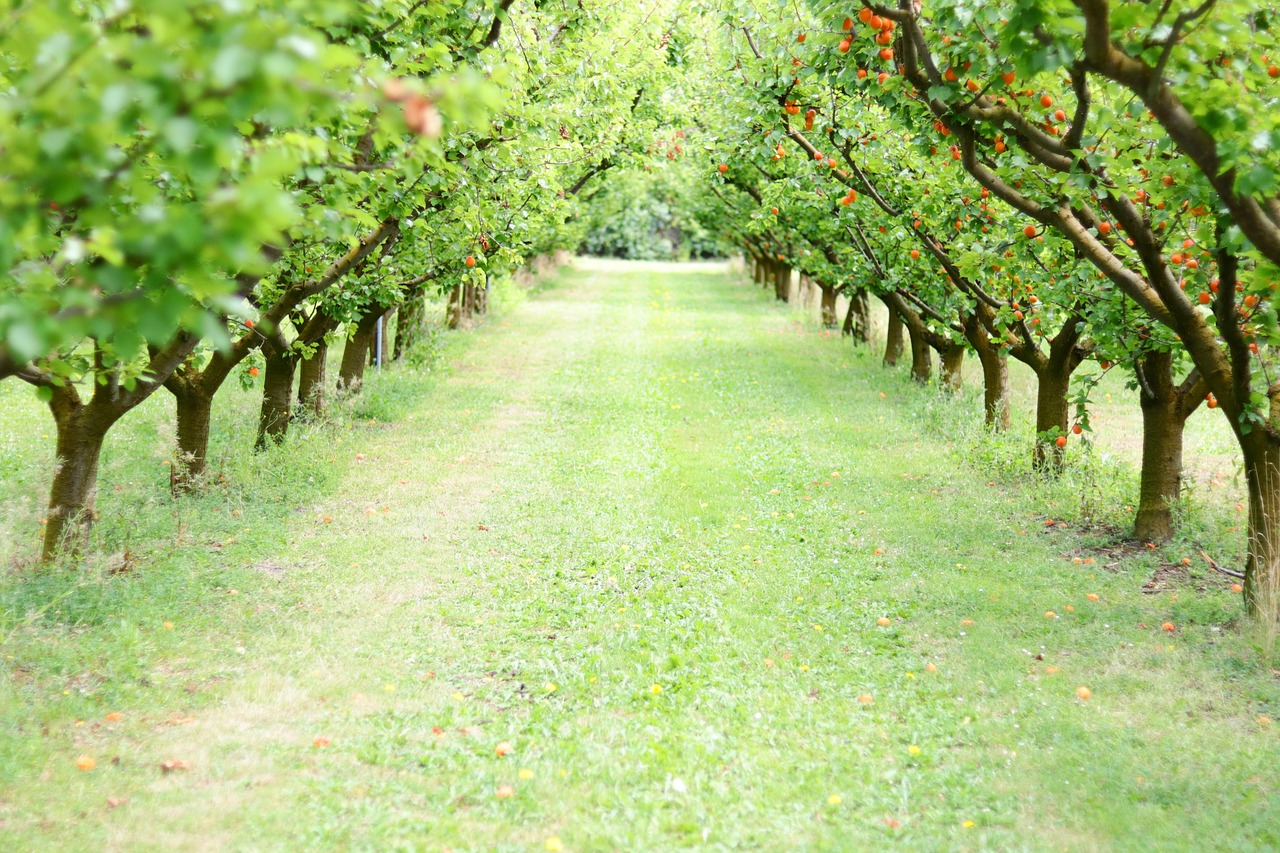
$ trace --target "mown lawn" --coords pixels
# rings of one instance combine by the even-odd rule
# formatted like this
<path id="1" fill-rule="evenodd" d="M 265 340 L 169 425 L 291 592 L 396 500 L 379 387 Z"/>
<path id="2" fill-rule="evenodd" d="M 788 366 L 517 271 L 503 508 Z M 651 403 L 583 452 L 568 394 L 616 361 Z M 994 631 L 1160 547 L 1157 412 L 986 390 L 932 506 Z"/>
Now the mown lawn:
<path id="1" fill-rule="evenodd" d="M 403 849 L 508 850 L 825 849 L 1264 850 L 1279 847 L 1280 689 L 1224 581 L 1197 569 L 1158 595 L 1141 591 L 1156 568 L 1197 554 L 1188 541 L 1157 550 L 1114 548 L 1132 478 L 1098 455 L 1058 484 L 1031 484 L 1021 469 L 1025 434 L 990 443 L 976 429 L 974 400 L 945 401 L 879 366 L 879 356 L 821 334 L 721 267 L 584 265 L 472 332 L 448 336 L 441 362 L 385 372 L 331 425 L 302 428 L 288 445 L 258 458 L 249 453 L 251 395 L 235 392 L 220 411 L 220 481 L 203 497 L 175 504 L 165 495 L 167 400 L 157 399 L 122 429 L 103 468 L 101 558 L 79 573 L 32 568 L 49 445 L 45 418 L 22 388 L 0 385 L 0 523 L 12 568 L 0 583 L 0 847 L 7 849 Z M 1231 509 L 1214 505 L 1190 522 L 1194 532 L 1230 535 Z"/>

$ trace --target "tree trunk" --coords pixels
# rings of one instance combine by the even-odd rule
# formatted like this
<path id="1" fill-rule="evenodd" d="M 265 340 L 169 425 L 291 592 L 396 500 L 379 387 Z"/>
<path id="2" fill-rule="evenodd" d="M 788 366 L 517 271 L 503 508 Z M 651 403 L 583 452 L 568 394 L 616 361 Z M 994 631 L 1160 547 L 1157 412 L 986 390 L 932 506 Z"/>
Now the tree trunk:
<path id="1" fill-rule="evenodd" d="M 449 329 L 458 329 L 462 327 L 464 319 L 464 288 L 460 285 L 455 285 L 449 292 L 446 307 L 446 324 Z"/>
<path id="2" fill-rule="evenodd" d="M 903 322 L 895 307 L 888 301 L 882 299 L 885 303 L 889 313 L 886 337 L 886 345 L 883 360 L 883 365 L 891 367 L 896 366 L 903 352 Z"/>
<path id="3" fill-rule="evenodd" d="M 210 435 L 213 394 L 206 392 L 203 386 L 183 385 L 181 391 L 171 388 L 175 397 L 177 450 L 170 472 L 170 482 L 171 492 L 175 497 L 191 491 L 204 476 L 207 468 L 208 447 Z"/>
<path id="4" fill-rule="evenodd" d="M 381 311 L 375 306 L 355 324 L 355 328 L 345 345 L 337 384 L 340 391 L 352 393 L 357 391 L 362 383 L 368 354 L 373 344 L 376 323 Z"/>
<path id="5" fill-rule="evenodd" d="M 1139 502 L 1134 531 L 1135 538 L 1146 541 L 1163 541 L 1171 538 L 1175 530 L 1174 509 L 1180 501 L 1185 422 L 1199 406 L 1205 395 L 1205 388 L 1198 371 L 1192 371 L 1180 385 L 1175 385 L 1173 374 L 1173 355 L 1168 352 L 1151 352 L 1135 363 L 1143 421 L 1143 447 Z"/>
<path id="6" fill-rule="evenodd" d="M 327 371 L 326 367 L 328 342 L 322 337 L 316 344 L 311 357 L 301 361 L 299 373 L 299 386 L 298 395 L 301 413 L 309 419 L 320 419 L 324 416 L 326 404 L 326 383 Z"/>
<path id="7" fill-rule="evenodd" d="M 984 423 L 987 428 L 1000 433 L 1010 427 L 1010 391 L 1006 356 L 994 345 L 978 312 L 992 313 L 988 307 L 980 304 L 974 313 L 963 319 L 962 326 L 966 338 L 977 355 L 983 371 L 984 389 Z"/>
<path id="8" fill-rule="evenodd" d="M 421 289 L 414 289 L 398 307 L 398 319 L 391 360 L 399 360 L 413 347 L 419 339 L 425 325 L 425 299 Z"/>
<path id="9" fill-rule="evenodd" d="M 829 329 L 835 329 L 838 325 L 838 321 L 836 304 L 837 300 L 837 292 L 835 286 L 819 285 L 821 292 L 821 319 L 823 327 Z"/>
<path id="10" fill-rule="evenodd" d="M 296 360 L 294 353 L 275 354 L 273 347 L 263 347 L 266 358 L 263 394 L 255 449 L 263 450 L 271 443 L 279 443 L 285 436 L 291 419 L 293 383 Z"/>
<path id="11" fill-rule="evenodd" d="M 776 265 L 775 274 L 775 299 L 790 303 L 791 295 L 792 268 L 788 265 L 780 262 Z"/>
<path id="12" fill-rule="evenodd" d="M 104 413 L 55 393 L 51 406 L 56 423 L 56 466 L 50 494 L 41 559 L 47 564 L 61 554 L 72 556 L 82 553 L 88 545 L 91 526 L 96 517 L 94 508 L 99 460 L 106 433 L 119 417 Z"/>
<path id="13" fill-rule="evenodd" d="M 1068 395 L 1072 368 L 1068 370 L 1047 361 L 1037 373 L 1036 440 L 1033 456 L 1033 466 L 1036 470 L 1052 474 L 1060 473 L 1065 465 L 1065 447 L 1057 446 L 1056 437 L 1067 435 L 1068 421 Z"/>
<path id="14" fill-rule="evenodd" d="M 944 391 L 951 393 L 958 392 L 963 386 L 962 368 L 966 350 L 963 345 L 952 343 L 946 343 L 939 350 L 941 369 L 941 386 Z"/>
<path id="15" fill-rule="evenodd" d="M 1244 585 L 1244 600 L 1248 612 L 1272 625 L 1277 621 L 1277 608 L 1280 604 L 1280 444 L 1263 429 L 1256 429 L 1247 435 L 1240 435 L 1249 500 L 1247 546 Z"/>
<path id="16" fill-rule="evenodd" d="M 1073 313 L 1067 317 L 1057 335 L 1051 338 L 1047 356 L 1040 348 L 1034 337 L 1025 332 L 1011 350 L 1011 354 L 1030 367 L 1037 377 L 1036 435 L 1033 451 L 1033 469 L 1052 475 L 1060 474 L 1065 462 L 1065 445 L 1059 446 L 1056 440 L 1067 437 L 1068 415 L 1067 397 L 1072 374 L 1088 353 L 1090 346 L 1081 342 L 1084 326 L 1083 317 Z"/>
<path id="17" fill-rule="evenodd" d="M 926 384 L 930 381 L 932 370 L 932 358 L 924 324 L 919 315 L 914 312 L 902 310 L 902 305 L 897 305 L 897 312 L 907 329 L 912 362 L 911 367 L 911 379 L 920 384 Z"/>
<path id="18" fill-rule="evenodd" d="M 753 280 L 758 285 L 764 286 L 767 279 L 767 272 L 762 258 L 753 258 Z"/>
<path id="19" fill-rule="evenodd" d="M 841 331 L 843 336 L 851 336 L 856 343 L 869 343 L 871 323 L 869 301 L 867 292 L 861 288 L 855 288 L 848 293 L 849 304 Z"/>

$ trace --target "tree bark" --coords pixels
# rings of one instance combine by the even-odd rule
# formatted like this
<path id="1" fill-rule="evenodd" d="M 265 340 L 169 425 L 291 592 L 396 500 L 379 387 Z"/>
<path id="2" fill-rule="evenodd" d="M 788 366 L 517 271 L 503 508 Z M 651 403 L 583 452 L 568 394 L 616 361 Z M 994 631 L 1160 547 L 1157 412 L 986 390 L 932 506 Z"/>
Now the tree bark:
<path id="1" fill-rule="evenodd" d="M 1179 385 L 1175 384 L 1173 374 L 1173 355 L 1168 352 L 1151 352 L 1135 363 L 1143 421 L 1143 444 L 1139 502 L 1134 527 L 1134 538 L 1146 541 L 1163 541 L 1171 538 L 1175 530 L 1174 509 L 1180 501 L 1182 476 L 1183 441 L 1186 420 L 1198 407 L 1205 395 L 1205 387 L 1195 370 Z"/>
<path id="2" fill-rule="evenodd" d="M 939 349 L 941 372 L 940 380 L 942 389 L 949 393 L 959 392 L 963 386 L 963 379 L 962 370 L 966 349 L 963 345 L 948 342 Z"/>
<path id="3" fill-rule="evenodd" d="M 200 339 L 182 330 L 165 347 L 154 350 L 142 375 L 130 388 L 124 386 L 118 373 L 109 368 L 100 349 L 95 349 L 92 394 L 87 403 L 83 402 L 74 384 L 56 384 L 42 376 L 30 381 L 48 389 L 50 396 L 49 405 L 56 427 L 55 470 L 51 486 L 42 551 L 42 561 L 49 563 L 63 553 L 80 553 L 87 546 L 94 510 L 100 453 L 107 433 L 118 420 L 153 394 L 191 354 Z"/>
<path id="4" fill-rule="evenodd" d="M 41 559 L 47 563 L 60 555 L 77 556 L 87 548 L 91 526 L 96 517 L 94 508 L 99 460 L 106 433 L 119 417 L 107 412 L 96 411 L 67 395 L 55 393 L 50 405 L 54 415 L 56 430 L 56 465 L 50 494 Z"/>
<path id="5" fill-rule="evenodd" d="M 344 348 L 337 385 L 339 390 L 348 393 L 354 393 L 358 391 L 362 382 L 369 352 L 373 342 L 376 322 L 382 310 L 375 306 L 359 319 Z"/>
<path id="6" fill-rule="evenodd" d="M 409 294 L 399 307 L 396 332 L 392 354 L 392 361 L 401 359 L 419 340 L 425 324 L 425 302 L 423 290 L 419 287 Z"/>
<path id="7" fill-rule="evenodd" d="M 169 386 L 175 398 L 176 426 L 176 454 L 170 472 L 170 491 L 175 497 L 188 492 L 195 488 L 206 472 L 214 393 L 207 392 L 203 383 L 184 383 L 180 385 Z"/>
<path id="8" fill-rule="evenodd" d="M 891 367 L 897 365 L 903 351 L 903 322 L 894 305 L 881 297 L 889 311 L 885 350 L 883 358 L 883 365 Z"/>
<path id="9" fill-rule="evenodd" d="M 1041 350 L 1034 336 L 1023 327 L 1022 335 L 1010 351 L 1013 356 L 1030 367 L 1037 377 L 1036 435 L 1032 461 L 1034 470 L 1053 475 L 1060 473 L 1065 464 L 1065 447 L 1057 446 L 1057 438 L 1066 436 L 1068 424 L 1068 396 L 1071 376 L 1092 348 L 1082 342 L 1084 323 L 1082 316 L 1073 313 L 1067 317 L 1056 336 L 1050 339 L 1048 354 Z"/>
<path id="10" fill-rule="evenodd" d="M 791 298 L 792 268 L 784 263 L 780 262 L 776 265 L 775 272 L 775 296 L 777 300 L 789 303 Z"/>
<path id="11" fill-rule="evenodd" d="M 263 351 L 266 358 L 263 393 L 255 449 L 262 450 L 274 443 L 278 443 L 284 439 L 291 419 L 294 371 L 297 361 L 295 353 L 289 351 L 282 353 L 277 352 L 274 347 L 266 346 Z"/>
<path id="12" fill-rule="evenodd" d="M 856 288 L 848 292 L 849 306 L 845 316 L 842 328 L 842 336 L 851 336 L 856 343 L 870 343 L 870 329 L 871 325 L 869 299 L 866 290 L 861 288 Z"/>
<path id="13" fill-rule="evenodd" d="M 1274 622 L 1280 604 L 1280 443 L 1269 431 L 1259 427 L 1241 438 L 1249 500 L 1247 550 L 1243 584 L 1245 605 L 1250 615 Z"/>
<path id="14" fill-rule="evenodd" d="M 328 342 L 322 337 L 316 344 L 311 357 L 301 361 L 299 373 L 299 385 L 298 396 L 301 413 L 309 419 L 322 419 L 325 413 L 326 403 L 327 356 Z"/>
<path id="15" fill-rule="evenodd" d="M 838 325 L 838 320 L 836 307 L 837 297 L 837 291 L 835 287 L 830 285 L 818 284 L 821 291 L 821 321 L 824 328 L 835 329 Z"/>
<path id="16" fill-rule="evenodd" d="M 1065 464 L 1065 447 L 1057 447 L 1056 436 L 1044 437 L 1046 433 L 1066 434 L 1068 419 L 1068 397 L 1070 374 L 1046 369 L 1038 375 L 1036 419 L 1037 438 L 1033 458 L 1033 466 L 1038 470 L 1055 474 L 1061 472 Z"/>
<path id="17" fill-rule="evenodd" d="M 455 285 L 449 292 L 446 307 L 446 324 L 449 329 L 460 329 L 465 321 L 465 297 L 463 285 Z"/>
<path id="18" fill-rule="evenodd" d="M 975 313 L 963 319 L 962 324 L 965 336 L 978 358 L 983 371 L 984 389 L 984 423 L 987 428 L 997 432 L 1005 431 L 1010 425 L 1010 389 L 1008 376 L 1007 359 L 993 343 L 977 311 L 991 311 L 988 307 L 980 304 Z"/>
<path id="19" fill-rule="evenodd" d="M 932 358 L 924 322 L 914 311 L 904 310 L 904 306 L 899 304 L 894 307 L 907 330 L 911 356 L 911 379 L 920 384 L 928 384 L 932 374 Z"/>

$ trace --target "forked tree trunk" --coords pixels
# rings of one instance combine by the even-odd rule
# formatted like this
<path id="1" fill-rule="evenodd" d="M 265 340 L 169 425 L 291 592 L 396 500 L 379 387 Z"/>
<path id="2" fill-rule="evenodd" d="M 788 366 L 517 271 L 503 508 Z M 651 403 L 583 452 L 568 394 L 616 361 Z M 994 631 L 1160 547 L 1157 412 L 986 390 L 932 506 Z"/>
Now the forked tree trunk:
<path id="1" fill-rule="evenodd" d="M 344 348 L 337 385 L 339 390 L 346 393 L 355 393 L 362 383 L 369 352 L 373 342 L 376 323 L 382 312 L 375 306 L 357 322 L 353 331 Z"/>
<path id="2" fill-rule="evenodd" d="M 99 462 L 105 436 L 118 420 L 153 394 L 191 354 L 200 339 L 182 330 L 164 348 L 154 351 L 141 379 L 126 388 L 119 374 L 107 370 L 102 350 L 95 349 L 92 395 L 86 404 L 74 384 L 46 384 L 49 394 L 49 405 L 56 429 L 55 468 L 45 520 L 42 560 L 48 564 L 62 554 L 79 554 L 87 546 L 94 513 Z"/>
<path id="3" fill-rule="evenodd" d="M 1071 314 L 1064 322 L 1057 335 L 1051 339 L 1047 355 L 1031 340 L 1024 338 L 1010 352 L 1030 367 L 1037 377 L 1036 434 L 1032 462 L 1035 470 L 1052 475 L 1060 473 L 1065 465 L 1066 447 L 1057 445 L 1057 438 L 1067 436 L 1068 420 L 1068 395 L 1071 376 L 1088 353 L 1088 347 L 1081 344 L 1084 322 L 1078 314 Z"/>
<path id="4" fill-rule="evenodd" d="M 262 450 L 272 443 L 279 443 L 285 437 L 292 414 L 292 401 L 293 383 L 296 360 L 294 353 L 288 352 L 277 354 L 272 347 L 263 347 L 266 358 L 263 394 L 255 449 Z"/>
<path id="5" fill-rule="evenodd" d="M 326 405 L 327 351 L 329 343 L 323 338 L 316 343 L 311 357 L 301 361 L 299 372 L 299 384 L 298 397 L 301 414 L 310 419 L 317 420 L 324 417 Z"/>
<path id="6" fill-rule="evenodd" d="M 941 371 L 940 380 L 942 389 L 949 393 L 958 392 L 963 386 L 963 380 L 962 369 L 966 348 L 959 344 L 947 342 L 939 350 Z"/>
<path id="7" fill-rule="evenodd" d="M 838 320 L 836 307 L 837 297 L 837 292 L 834 286 L 819 284 L 821 292 L 821 321 L 824 328 L 835 329 L 838 325 Z"/>
<path id="8" fill-rule="evenodd" d="M 871 323 L 869 299 L 866 290 L 861 288 L 855 288 L 849 292 L 849 305 L 844 320 L 842 331 L 842 335 L 852 337 L 854 341 L 861 343 L 869 343 Z"/>
<path id="9" fill-rule="evenodd" d="M 1006 430 L 1010 425 L 1010 394 L 1007 359 L 993 343 L 980 317 L 976 313 L 965 318 L 962 323 L 965 336 L 978 358 L 983 371 L 984 391 L 984 423 L 987 428 L 998 432 Z M 977 311 L 991 311 L 986 305 L 979 305 Z"/>
<path id="10" fill-rule="evenodd" d="M 888 319 L 885 349 L 883 359 L 883 365 L 891 367 L 896 366 L 903 352 L 903 324 L 902 319 L 893 305 L 882 298 L 888 309 Z"/>

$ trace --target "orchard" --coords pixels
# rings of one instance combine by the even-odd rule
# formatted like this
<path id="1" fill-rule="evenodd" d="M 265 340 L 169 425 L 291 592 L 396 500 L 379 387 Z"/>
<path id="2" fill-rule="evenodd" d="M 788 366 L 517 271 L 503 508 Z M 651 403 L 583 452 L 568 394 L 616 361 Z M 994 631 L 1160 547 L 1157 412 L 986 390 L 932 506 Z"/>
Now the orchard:
<path id="1" fill-rule="evenodd" d="M 1280 627 L 1280 48 L 1271 4 L 1049 0 L 755 3 L 747 0 L 333 0 L 206 4 L 49 2 L 17 4 L 0 24 L 0 540 L 0 841 L 7 850 L 129 847 L 500 849 L 858 849 L 888 841 L 912 849 L 1269 848 L 1280 844 L 1271 792 L 1280 781 L 1275 643 Z"/>

